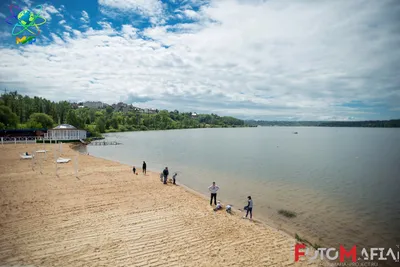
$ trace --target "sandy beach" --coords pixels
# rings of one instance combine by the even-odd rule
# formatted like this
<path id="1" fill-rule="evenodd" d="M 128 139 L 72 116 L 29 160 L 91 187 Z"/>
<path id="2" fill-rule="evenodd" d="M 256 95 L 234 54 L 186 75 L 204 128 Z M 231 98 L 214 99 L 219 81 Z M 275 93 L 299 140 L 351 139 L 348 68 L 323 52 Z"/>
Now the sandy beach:
<path id="1" fill-rule="evenodd" d="M 43 149 L 43 144 L 27 145 L 0 145 L 0 266 L 199 266 L 318 266 L 307 262 L 294 262 L 294 238 L 281 231 L 271 228 L 256 220 L 252 222 L 241 218 L 244 214 L 237 211 L 231 216 L 224 211 L 214 212 L 205 198 L 181 186 L 164 185 L 160 182 L 158 174 L 148 172 L 145 177 L 138 168 L 139 175 L 133 175 L 131 166 L 80 154 L 78 178 L 74 174 L 74 161 L 58 165 L 58 178 L 56 174 L 53 154 L 58 146 L 46 144 L 47 154 L 39 154 L 35 160 L 20 160 L 19 153 Z M 78 153 L 64 143 L 62 150 L 62 157 L 74 159 Z M 257 205 L 253 214 L 257 219 Z"/>

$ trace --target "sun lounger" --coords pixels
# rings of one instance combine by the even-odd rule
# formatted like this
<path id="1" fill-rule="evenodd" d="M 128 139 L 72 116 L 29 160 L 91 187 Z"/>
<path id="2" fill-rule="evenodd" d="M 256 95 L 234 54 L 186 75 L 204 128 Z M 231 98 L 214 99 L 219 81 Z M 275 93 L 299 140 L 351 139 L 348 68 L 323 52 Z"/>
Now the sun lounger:
<path id="1" fill-rule="evenodd" d="M 46 153 L 49 151 L 47 150 L 37 150 L 36 153 Z"/>
<path id="2" fill-rule="evenodd" d="M 22 154 L 20 155 L 21 159 L 31 159 L 35 156 L 31 155 L 28 155 Z"/>
<path id="3" fill-rule="evenodd" d="M 72 160 L 68 158 L 61 158 L 61 157 L 57 159 L 57 163 L 67 163 Z"/>

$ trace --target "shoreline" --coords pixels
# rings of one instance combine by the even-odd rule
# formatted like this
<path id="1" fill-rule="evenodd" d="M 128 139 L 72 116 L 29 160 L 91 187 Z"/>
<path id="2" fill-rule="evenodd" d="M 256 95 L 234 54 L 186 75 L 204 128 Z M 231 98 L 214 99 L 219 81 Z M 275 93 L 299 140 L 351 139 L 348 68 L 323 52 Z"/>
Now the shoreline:
<path id="1" fill-rule="evenodd" d="M 295 239 L 295 236 L 298 235 L 304 240 L 313 244 L 324 245 L 319 241 L 317 241 L 319 237 L 314 237 L 307 235 L 304 231 L 290 227 L 288 222 L 285 220 L 290 220 L 290 218 L 282 217 L 280 221 L 269 218 L 265 215 L 260 215 L 258 212 L 258 216 L 253 217 L 253 222 L 264 225 L 264 226 L 281 232 L 285 234 L 290 238 Z M 178 174 L 177 184 L 190 193 L 200 197 L 204 199 L 208 206 L 209 195 L 196 190 L 196 189 L 190 187 L 190 186 L 180 182 L 179 176 Z M 224 208 L 228 204 L 232 205 L 232 210 L 233 210 L 242 215 L 246 215 L 242 208 L 236 208 L 239 204 L 231 204 L 234 202 L 229 202 L 229 199 L 219 199 Z M 94 155 L 89 155 L 91 156 L 105 160 L 111 161 L 120 164 L 127 166 L 129 168 L 133 167 L 126 163 L 108 158 L 99 157 Z M 73 150 L 78 151 L 80 147 L 85 147 L 78 143 L 75 145 L 70 143 L 69 145 Z M 148 169 L 148 172 L 158 177 L 159 173 L 151 169 Z M 137 172 L 143 170 L 136 166 Z M 173 129 L 176 130 L 182 130 L 180 129 Z M 286 224 L 283 227 L 282 224 Z M 278 212 L 278 210 L 275 211 Z"/>
<path id="2" fill-rule="evenodd" d="M 72 162 L 59 165 L 58 177 L 56 177 L 53 152 L 58 146 L 46 144 L 45 148 L 51 151 L 41 161 L 38 155 L 35 166 L 32 160 L 19 160 L 18 152 L 43 149 L 43 145 L 35 144 L 22 145 L 1 145 L 0 166 L 0 204 L 2 208 L 0 215 L 0 264 L 29 264 L 37 266 L 212 266 L 285 266 L 294 264 L 294 238 L 257 220 L 253 222 L 239 218 L 240 214 L 235 208 L 232 217 L 223 210 L 215 212 L 209 206 L 206 196 L 182 184 L 175 186 L 161 184 L 157 173 L 148 171 L 148 175 L 132 175 L 131 166 L 89 155 L 79 154 L 79 164 L 78 177 L 73 174 L 74 158 L 78 153 L 68 146 L 63 145 L 62 157 L 71 158 Z M 317 266 L 318 262 L 299 261 L 296 266 Z"/>
<path id="3" fill-rule="evenodd" d="M 254 224 L 255 224 L 275 230 L 285 234 L 288 238 L 292 238 L 295 239 L 290 231 L 284 228 L 282 228 L 276 227 L 270 224 L 266 221 L 262 219 L 252 217 L 254 218 L 252 220 Z M 209 196 L 198 191 L 184 184 L 178 182 L 180 180 L 177 180 L 177 186 L 181 187 L 184 190 L 189 193 L 199 197 L 203 199 L 206 206 L 207 204 L 208 207 Z M 225 210 L 226 205 L 230 204 L 234 213 L 233 212 L 232 216 L 236 216 L 242 219 L 242 215 L 245 215 L 246 212 L 239 208 L 236 208 L 236 205 L 231 204 L 230 203 L 230 202 L 225 203 L 226 201 L 221 200 L 222 208 L 221 212 Z M 148 173 L 151 173 L 156 176 L 159 175 L 154 171 L 149 170 Z M 129 165 L 115 161 L 113 161 L 120 164 L 125 165 L 129 167 Z M 273 222 L 272 219 L 271 222 Z"/>
<path id="4" fill-rule="evenodd" d="M 253 218 L 253 222 L 256 224 L 262 225 L 271 229 L 282 232 L 289 238 L 294 238 L 297 233 L 285 228 L 281 228 L 277 226 L 278 223 L 272 220 L 268 221 L 263 219 Z M 189 193 L 199 197 L 203 199 L 208 205 L 209 196 L 194 189 L 187 185 L 180 183 L 179 178 L 177 180 L 177 186 L 180 186 L 184 190 Z M 246 213 L 241 209 L 236 207 L 229 202 L 225 204 L 225 201 L 221 200 L 221 204 L 223 204 L 223 208 L 222 210 L 223 212 L 227 204 L 230 204 L 232 207 L 232 211 L 235 211 L 235 214 L 241 218 L 242 214 Z M 117 161 L 103 158 L 92 155 L 91 156 L 97 158 L 114 162 L 123 165 L 127 166 L 127 168 L 131 168 L 133 166 Z M 82 154 L 79 150 L 79 147 L 82 147 L 82 144 L 78 143 L 76 145 L 72 144 L 68 144 L 70 148 Z M 150 169 L 147 172 L 153 175 L 157 176 L 160 174 Z M 142 171 L 142 168 L 136 168 L 137 173 L 139 173 L 139 170 Z M 301 237 L 305 237 L 302 234 Z M 305 240 L 307 241 L 308 236 Z"/>

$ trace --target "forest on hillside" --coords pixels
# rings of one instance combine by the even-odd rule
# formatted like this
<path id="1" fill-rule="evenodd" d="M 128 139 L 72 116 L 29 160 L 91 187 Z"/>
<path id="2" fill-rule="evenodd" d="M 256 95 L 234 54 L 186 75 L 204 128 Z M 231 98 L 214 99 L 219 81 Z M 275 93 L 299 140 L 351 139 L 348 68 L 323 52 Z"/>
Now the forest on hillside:
<path id="1" fill-rule="evenodd" d="M 244 121 L 233 117 L 225 116 L 219 116 L 215 114 L 193 114 L 189 112 L 170 111 L 164 110 L 147 113 L 136 108 L 124 110 L 116 108 L 116 105 L 106 105 L 100 108 L 81 107 L 76 104 L 65 101 L 54 102 L 40 97 L 34 97 L 24 96 L 15 91 L 6 93 L 0 96 L 0 130 L 11 129 L 28 129 L 51 128 L 59 124 L 67 123 L 90 132 L 92 136 L 99 136 L 103 133 L 110 132 L 137 131 L 199 128 L 230 127 L 282 126 L 309 126 L 332 127 L 400 127 L 400 119 L 396 120 L 378 121 L 258 121 L 254 120 Z"/>
<path id="2" fill-rule="evenodd" d="M 219 116 L 215 114 L 196 114 L 194 117 L 191 112 L 182 113 L 176 110 L 174 111 L 161 110 L 151 114 L 142 112 L 138 110 L 119 111 L 108 105 L 103 108 L 99 108 L 79 107 L 75 104 L 70 103 L 66 101 L 55 102 L 39 97 L 34 97 L 24 96 L 15 91 L 0 95 L 0 129 L 51 128 L 59 124 L 68 123 L 78 128 L 87 130 L 94 136 L 98 136 L 102 133 L 109 132 L 157 130 L 197 128 L 230 127 L 242 127 L 246 126 L 243 120 L 227 116 Z"/>

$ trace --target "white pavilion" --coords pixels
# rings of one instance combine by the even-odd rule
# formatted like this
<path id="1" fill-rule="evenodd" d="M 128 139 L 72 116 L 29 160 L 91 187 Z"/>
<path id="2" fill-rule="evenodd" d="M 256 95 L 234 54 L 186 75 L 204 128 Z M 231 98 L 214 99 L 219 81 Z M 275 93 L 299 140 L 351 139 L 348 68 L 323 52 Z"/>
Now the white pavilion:
<path id="1" fill-rule="evenodd" d="M 77 129 L 77 128 L 71 125 L 67 124 L 61 124 L 54 128 L 49 130 L 48 131 L 44 136 L 44 139 L 47 140 L 68 141 L 66 142 L 78 141 L 82 139 L 86 139 L 87 135 L 87 134 L 86 130 Z"/>

